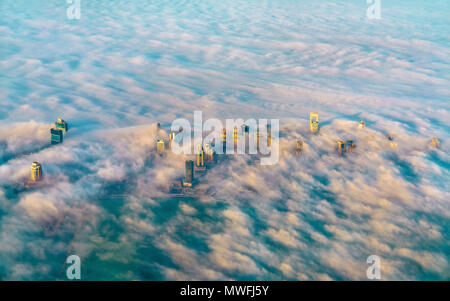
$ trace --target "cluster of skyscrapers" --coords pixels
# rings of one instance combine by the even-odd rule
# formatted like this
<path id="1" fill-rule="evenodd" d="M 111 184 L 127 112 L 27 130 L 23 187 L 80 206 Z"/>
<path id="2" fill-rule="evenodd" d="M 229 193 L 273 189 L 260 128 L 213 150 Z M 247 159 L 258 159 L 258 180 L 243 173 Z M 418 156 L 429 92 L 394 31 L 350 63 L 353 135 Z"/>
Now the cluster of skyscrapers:
<path id="1" fill-rule="evenodd" d="M 345 153 L 349 152 L 353 152 L 355 145 L 353 141 L 354 140 L 350 140 L 342 141 L 344 140 L 339 140 L 337 143 L 338 147 L 337 148 L 338 153 L 342 155 Z"/>
<path id="2" fill-rule="evenodd" d="M 52 145 L 62 143 L 64 135 L 68 130 L 68 126 L 67 122 L 60 118 L 59 117 L 54 126 L 50 130 L 50 141 Z M 31 166 L 31 173 L 30 177 L 26 186 L 29 187 L 36 184 L 41 181 L 43 175 L 42 168 L 42 164 L 38 161 L 34 161 Z"/>
<path id="3" fill-rule="evenodd" d="M 206 171 L 208 165 L 215 163 L 216 158 L 216 154 L 214 150 L 214 144 L 208 142 L 204 148 L 201 144 L 197 145 L 197 153 L 195 162 L 192 160 L 186 160 L 185 165 L 185 176 L 182 181 L 172 184 L 170 188 L 171 192 L 179 193 L 183 192 L 184 187 L 185 188 L 194 186 L 195 181 L 194 174 Z M 63 142 L 63 138 L 68 130 L 68 123 L 60 118 L 55 123 L 54 127 L 50 128 L 51 138 L 51 144 L 59 144 Z M 31 170 L 31 174 L 27 186 L 35 184 L 41 180 L 43 175 L 42 168 L 42 164 L 38 161 L 32 163 Z M 352 139 L 346 141 L 342 140 L 337 141 L 337 152 L 342 155 L 346 153 L 353 152 L 356 146 Z M 309 124 L 310 132 L 314 134 L 319 132 L 319 116 L 318 112 L 311 112 Z M 159 139 L 156 143 L 156 147 L 157 153 L 162 155 L 166 151 L 164 139 Z M 298 156 L 303 152 L 304 144 L 302 140 L 296 140 L 295 152 Z M 223 127 L 222 134 L 223 153 L 226 153 L 227 141 L 227 131 Z M 393 135 L 386 135 L 387 139 L 391 148 L 395 148 L 397 143 L 394 139 Z M 233 137 L 234 147 L 237 148 L 238 136 L 238 129 L 234 126 L 233 133 Z M 175 131 L 169 134 L 168 147 L 170 151 L 172 144 L 175 138 Z M 271 146 L 271 130 L 270 125 L 267 125 L 267 145 Z M 436 148 L 440 146 L 440 141 L 433 137 L 431 141 L 431 146 Z M 259 128 L 257 128 L 256 136 L 258 152 L 260 145 L 260 135 Z M 244 124 L 241 130 L 245 133 L 249 133 L 249 126 Z M 361 121 L 358 126 L 359 129 L 365 129 L 365 121 Z M 157 127 L 160 128 L 159 122 Z"/>

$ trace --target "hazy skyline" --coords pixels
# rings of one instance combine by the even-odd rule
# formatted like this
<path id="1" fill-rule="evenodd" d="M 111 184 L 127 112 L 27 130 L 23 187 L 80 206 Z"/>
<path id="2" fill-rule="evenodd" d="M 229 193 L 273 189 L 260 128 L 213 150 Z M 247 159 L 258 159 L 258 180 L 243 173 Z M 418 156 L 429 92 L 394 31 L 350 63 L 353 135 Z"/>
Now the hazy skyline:
<path id="1" fill-rule="evenodd" d="M 381 20 L 366 19 L 367 1 L 113 1 L 81 1 L 81 20 L 67 20 L 67 1 L 17 1 L 0 3 L 0 280 L 64 280 L 63 263 L 69 254 L 81 256 L 84 280 L 366 280 L 367 256 L 375 254 L 382 258 L 382 280 L 449 280 L 450 274 L 449 142 L 450 59 L 448 1 L 381 1 Z M 169 154 L 164 158 L 156 155 L 156 140 L 167 135 L 171 124 L 177 117 L 192 120 L 194 111 L 202 111 L 204 118 L 275 118 L 280 120 L 280 161 L 275 166 L 259 166 L 243 155 L 219 163 L 201 181 L 193 197 L 172 197 L 167 192 L 168 185 L 184 175 L 184 163 L 190 156 Z M 44 165 L 44 187 L 28 190 L 21 187 L 29 175 L 31 162 L 38 160 Z M 49 147 L 49 128 L 60 116 L 71 126 L 61 145 Z M 353 138 L 357 145 L 355 152 L 342 158 L 335 153 L 336 140 Z M 310 111 L 319 111 L 321 128 L 317 136 L 309 135 L 308 120 Z M 295 140 L 302 138 L 306 144 L 302 156 L 294 156 Z M 385 135 L 392 133 L 399 147 L 389 148 Z M 429 146 L 432 136 L 441 139 L 439 150 Z M 357 130 L 359 120 L 365 120 L 367 129 Z M 155 123 L 160 122 L 164 132 L 159 134 Z"/>

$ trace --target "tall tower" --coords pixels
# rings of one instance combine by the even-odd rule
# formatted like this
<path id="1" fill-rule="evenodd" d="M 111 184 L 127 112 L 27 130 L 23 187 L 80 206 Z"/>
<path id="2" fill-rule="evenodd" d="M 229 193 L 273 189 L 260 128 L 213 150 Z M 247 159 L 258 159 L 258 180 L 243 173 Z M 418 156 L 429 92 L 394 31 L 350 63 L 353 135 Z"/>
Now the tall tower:
<path id="1" fill-rule="evenodd" d="M 365 127 L 365 122 L 362 120 L 361 120 L 358 126 L 359 129 L 364 129 Z"/>
<path id="2" fill-rule="evenodd" d="M 299 140 L 297 140 L 296 145 L 296 154 L 299 155 L 300 155 L 303 149 L 303 141 Z"/>
<path id="3" fill-rule="evenodd" d="M 200 146 L 202 145 L 198 145 L 199 149 L 197 156 L 197 167 L 203 167 L 204 165 L 204 151 L 202 147 Z"/>
<path id="4" fill-rule="evenodd" d="M 52 128 L 50 129 L 51 137 L 51 144 L 58 144 L 63 142 L 63 130 L 58 128 Z"/>
<path id="5" fill-rule="evenodd" d="M 352 140 L 347 140 L 345 143 L 345 151 L 348 152 L 353 152 L 353 151 L 355 147 L 354 141 Z"/>
<path id="6" fill-rule="evenodd" d="M 319 131 L 319 117 L 318 112 L 311 112 L 310 115 L 310 131 L 314 133 Z"/>
<path id="7" fill-rule="evenodd" d="M 226 142 L 227 138 L 226 128 L 223 128 L 222 131 L 222 141 L 223 149 L 223 153 L 226 154 L 227 145 L 226 147 L 227 140 Z"/>
<path id="8" fill-rule="evenodd" d="M 165 145 L 164 140 L 160 139 L 161 140 L 157 140 L 157 153 L 161 153 L 160 154 L 164 153 L 165 149 Z"/>
<path id="9" fill-rule="evenodd" d="M 58 118 L 58 119 L 55 123 L 55 128 L 60 129 L 65 133 L 68 131 L 68 126 L 67 122 L 60 118 Z"/>
<path id="10" fill-rule="evenodd" d="M 257 146 L 257 152 L 261 151 L 260 150 L 260 131 L 258 126 L 256 133 L 256 138 L 257 142 L 256 140 Z"/>
<path id="11" fill-rule="evenodd" d="M 172 142 L 174 141 L 175 137 L 175 132 L 170 132 L 169 135 L 169 143 L 168 147 L 170 151 L 172 148 Z"/>
<path id="12" fill-rule="evenodd" d="M 343 154 L 345 153 L 345 142 L 341 140 L 340 139 L 337 143 L 338 147 L 337 148 L 338 153 L 342 155 Z"/>
<path id="13" fill-rule="evenodd" d="M 237 147 L 238 135 L 238 131 L 237 127 L 234 127 L 233 133 L 234 147 Z"/>
<path id="14" fill-rule="evenodd" d="M 433 137 L 431 142 L 431 146 L 436 147 L 434 148 L 438 148 L 440 146 L 440 142 L 439 139 L 438 139 L 434 137 Z"/>
<path id="15" fill-rule="evenodd" d="M 267 146 L 270 147 L 271 145 L 271 125 L 269 124 L 268 123 L 266 127 L 267 129 Z"/>
<path id="16" fill-rule="evenodd" d="M 190 187 L 193 185 L 194 175 L 194 162 L 191 160 L 186 160 L 185 167 L 185 172 L 186 174 L 183 183 L 184 186 Z"/>
<path id="17" fill-rule="evenodd" d="M 35 183 L 41 180 L 42 176 L 42 167 L 40 162 L 38 161 L 32 163 L 31 170 L 30 182 Z"/>

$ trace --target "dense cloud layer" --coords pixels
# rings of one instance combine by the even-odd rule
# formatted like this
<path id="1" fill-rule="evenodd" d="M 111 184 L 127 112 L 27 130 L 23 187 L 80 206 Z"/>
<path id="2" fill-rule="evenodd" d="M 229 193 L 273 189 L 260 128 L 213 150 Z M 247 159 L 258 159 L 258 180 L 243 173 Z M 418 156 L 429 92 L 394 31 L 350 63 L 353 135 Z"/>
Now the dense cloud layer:
<path id="1" fill-rule="evenodd" d="M 67 21 L 63 3 L 15 1 L 2 10 L 0 66 L 2 77 L 0 100 L 0 279 L 64 279 L 64 261 L 70 253 L 82 257 L 84 280 L 232 279 L 291 280 L 366 279 L 367 257 L 374 253 L 382 258 L 382 279 L 449 279 L 449 180 L 449 52 L 443 3 L 383 2 L 382 20 L 372 21 L 365 19 L 365 3 L 322 1 L 307 4 L 296 1 L 237 1 L 230 3 L 199 1 L 164 2 L 118 1 L 112 3 L 82 0 L 82 18 L 78 21 Z M 168 194 L 169 185 L 184 176 L 184 161 L 191 156 L 168 153 L 162 157 L 155 153 L 156 139 L 166 138 L 172 121 L 180 117 L 192 120 L 194 110 L 201 110 L 205 118 L 280 118 L 280 162 L 273 166 L 261 166 L 253 156 L 225 156 L 201 178 L 193 196 L 175 197 Z M 71 127 L 62 145 L 49 146 L 49 127 L 59 116 L 69 121 Z M 44 165 L 44 180 L 39 187 L 25 188 L 31 162 L 38 160 Z M 354 138 L 356 151 L 340 157 L 336 152 L 336 141 Z M 308 111 L 320 112 L 321 131 L 316 135 L 308 134 Z M 302 156 L 295 156 L 295 140 L 306 142 Z M 385 135 L 392 134 L 399 146 L 391 149 Z M 441 138 L 440 149 L 430 147 L 432 136 Z M 366 129 L 357 129 L 360 119 L 366 120 Z"/>

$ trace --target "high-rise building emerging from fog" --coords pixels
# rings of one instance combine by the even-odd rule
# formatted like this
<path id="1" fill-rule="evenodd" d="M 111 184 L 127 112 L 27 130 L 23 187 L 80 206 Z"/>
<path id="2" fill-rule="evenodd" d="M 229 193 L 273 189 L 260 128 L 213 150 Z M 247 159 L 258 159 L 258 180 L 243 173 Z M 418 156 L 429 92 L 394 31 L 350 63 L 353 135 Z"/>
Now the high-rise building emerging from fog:
<path id="1" fill-rule="evenodd" d="M 205 152 L 201 144 L 198 144 L 197 149 L 198 150 L 196 164 L 196 171 L 204 171 L 206 170 L 205 159 Z"/>
<path id="2" fill-rule="evenodd" d="M 212 145 L 212 143 L 206 143 L 205 146 L 205 154 L 207 157 L 209 162 L 212 163 L 214 162 L 214 149 Z"/>
<path id="3" fill-rule="evenodd" d="M 260 131 L 258 126 L 257 128 L 256 135 L 256 140 L 257 150 L 259 153 L 260 149 Z"/>
<path id="4" fill-rule="evenodd" d="M 310 115 L 310 131 L 314 133 L 319 131 L 319 117 L 318 112 L 311 112 Z"/>
<path id="5" fill-rule="evenodd" d="M 431 143 L 432 146 L 436 148 L 438 148 L 440 146 L 440 142 L 439 139 L 433 137 Z"/>
<path id="6" fill-rule="evenodd" d="M 226 154 L 227 144 L 226 146 L 227 141 L 227 137 L 226 128 L 223 128 L 222 131 L 222 142 L 223 150 L 223 154 Z"/>
<path id="7" fill-rule="evenodd" d="M 296 154 L 299 155 L 300 155 L 303 149 L 303 141 L 299 140 L 297 140 L 296 145 Z"/>
<path id="8" fill-rule="evenodd" d="M 337 143 L 338 147 L 337 145 L 337 150 L 340 155 L 341 153 L 341 155 L 345 153 L 345 141 L 339 140 Z"/>
<path id="9" fill-rule="evenodd" d="M 183 183 L 184 186 L 190 187 L 193 185 L 194 175 L 194 162 L 191 160 L 186 160 L 185 167 L 185 177 Z"/>
<path id="10" fill-rule="evenodd" d="M 344 141 L 340 140 L 336 143 L 338 144 L 337 149 L 338 153 L 342 155 L 345 153 L 349 152 L 353 152 L 354 148 L 355 150 L 355 145 L 353 140 L 348 140 Z"/>
<path id="11" fill-rule="evenodd" d="M 157 141 L 157 153 L 161 153 L 160 154 L 164 153 L 165 149 L 165 145 L 164 140 L 161 139 Z"/>
<path id="12" fill-rule="evenodd" d="M 55 122 L 55 128 L 57 129 L 61 129 L 65 134 L 68 130 L 68 126 L 67 122 L 60 118 Z"/>
<path id="13" fill-rule="evenodd" d="M 42 166 L 40 162 L 38 161 L 32 163 L 31 170 L 30 182 L 33 183 L 35 183 L 41 180 L 42 176 Z"/>
<path id="14" fill-rule="evenodd" d="M 347 140 L 345 143 L 345 151 L 348 152 L 353 152 L 353 151 L 355 147 L 354 141 L 352 140 Z"/>
<path id="15" fill-rule="evenodd" d="M 172 144 L 175 138 L 175 132 L 170 132 L 169 135 L 169 142 L 168 147 L 170 151 L 172 148 Z"/>
<path id="16" fill-rule="evenodd" d="M 197 167 L 203 167 L 204 165 L 204 150 L 201 146 L 200 144 L 199 147 L 199 148 L 197 156 Z"/>
<path id="17" fill-rule="evenodd" d="M 63 129 L 56 128 L 52 128 L 50 129 L 51 137 L 51 144 L 58 144 L 63 142 Z"/>

